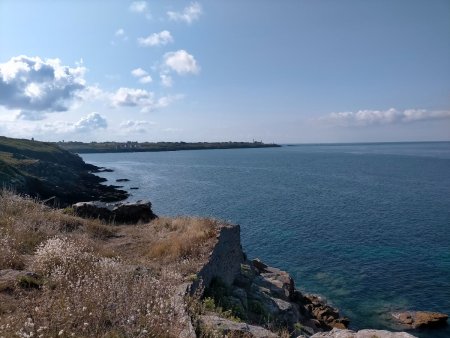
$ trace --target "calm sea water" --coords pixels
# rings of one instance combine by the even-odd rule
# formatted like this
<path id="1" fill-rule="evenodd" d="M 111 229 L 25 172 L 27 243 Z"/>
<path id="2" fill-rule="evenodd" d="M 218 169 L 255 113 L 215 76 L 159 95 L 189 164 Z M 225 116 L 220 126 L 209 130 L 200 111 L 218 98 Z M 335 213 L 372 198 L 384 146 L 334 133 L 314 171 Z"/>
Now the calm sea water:
<path id="1" fill-rule="evenodd" d="M 450 143 L 405 143 L 399 144 L 307 145 L 263 149 L 212 150 L 148 153 L 86 154 L 81 156 L 87 162 L 114 169 L 114 173 L 101 173 L 114 185 L 117 178 L 128 178 L 124 188 L 137 186 L 140 190 L 132 190 L 131 200 L 148 199 L 153 203 L 154 211 L 160 215 L 203 215 L 224 219 L 241 225 L 243 246 L 249 257 L 259 257 L 269 264 L 290 271 L 299 289 L 323 295 L 351 319 L 352 328 L 393 328 L 388 313 L 395 310 L 426 310 L 450 313 Z M 414 332 L 421 337 L 450 337 L 450 328 L 437 331 Z"/>

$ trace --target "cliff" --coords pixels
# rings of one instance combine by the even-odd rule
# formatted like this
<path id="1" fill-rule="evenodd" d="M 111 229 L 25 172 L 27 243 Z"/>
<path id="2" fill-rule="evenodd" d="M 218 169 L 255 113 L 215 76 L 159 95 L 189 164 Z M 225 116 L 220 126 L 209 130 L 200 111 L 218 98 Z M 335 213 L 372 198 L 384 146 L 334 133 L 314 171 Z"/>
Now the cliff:
<path id="1" fill-rule="evenodd" d="M 101 168 L 87 164 L 78 156 L 63 149 L 54 144 L 29 140 L 8 138 L 0 136 L 0 187 L 7 187 L 17 192 L 39 198 L 43 200 L 55 197 L 54 201 L 62 207 L 80 201 L 100 200 L 105 201 L 118 201 L 127 197 L 127 193 L 114 187 L 101 184 L 105 180 L 93 174 Z"/>

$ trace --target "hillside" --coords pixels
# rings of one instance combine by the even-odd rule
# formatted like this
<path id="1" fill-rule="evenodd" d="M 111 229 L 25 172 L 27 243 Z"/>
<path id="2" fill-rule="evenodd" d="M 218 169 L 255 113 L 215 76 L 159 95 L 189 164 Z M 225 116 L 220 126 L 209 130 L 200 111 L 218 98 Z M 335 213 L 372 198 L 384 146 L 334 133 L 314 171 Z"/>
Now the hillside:
<path id="1" fill-rule="evenodd" d="M 63 206 L 80 201 L 94 200 L 115 201 L 126 198 L 127 193 L 110 186 L 100 184 L 105 180 L 91 173 L 101 169 L 95 166 L 87 164 L 78 156 L 51 143 L 40 142 L 22 139 L 16 139 L 0 136 L 0 187 L 4 187 L 44 200 L 55 196 L 57 203 Z"/>

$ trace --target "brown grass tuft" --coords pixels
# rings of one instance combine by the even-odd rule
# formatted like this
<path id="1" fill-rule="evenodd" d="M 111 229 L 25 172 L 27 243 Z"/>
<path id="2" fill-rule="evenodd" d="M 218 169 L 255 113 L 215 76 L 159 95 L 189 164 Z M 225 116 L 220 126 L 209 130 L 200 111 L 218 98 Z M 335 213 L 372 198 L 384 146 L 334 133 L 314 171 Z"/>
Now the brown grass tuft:
<path id="1" fill-rule="evenodd" d="M 147 255 L 152 258 L 163 258 L 172 260 L 182 258 L 191 257 L 199 255 L 202 250 L 202 244 L 208 240 L 216 236 L 218 225 L 217 220 L 198 218 L 183 217 L 173 219 L 163 218 L 153 221 L 153 225 L 157 231 L 163 233 L 163 237 L 157 240 L 150 248 Z"/>

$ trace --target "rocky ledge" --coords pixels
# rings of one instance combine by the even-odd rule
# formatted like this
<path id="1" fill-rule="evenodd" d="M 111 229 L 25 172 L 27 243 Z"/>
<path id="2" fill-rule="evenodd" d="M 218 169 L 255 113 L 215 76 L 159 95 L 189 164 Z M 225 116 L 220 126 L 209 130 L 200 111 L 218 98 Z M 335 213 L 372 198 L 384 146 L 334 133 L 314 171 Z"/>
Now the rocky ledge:
<path id="1" fill-rule="evenodd" d="M 441 313 L 436 312 L 420 311 L 407 311 L 405 312 L 401 312 L 393 313 L 392 315 L 395 320 L 407 328 L 414 329 L 421 328 L 430 328 L 443 326 L 447 325 L 448 315 Z"/>
<path id="2" fill-rule="evenodd" d="M 100 219 L 110 223 L 133 224 L 141 222 L 148 222 L 158 217 L 153 213 L 151 201 L 138 201 L 133 203 L 129 202 L 109 203 L 95 201 L 90 202 L 80 202 L 72 205 L 75 214 L 83 218 Z"/>
<path id="3" fill-rule="evenodd" d="M 313 338 L 415 338 L 415 336 L 405 332 L 392 332 L 384 330 L 380 330 L 366 329 L 358 331 L 354 331 L 345 329 L 346 330 L 340 329 L 334 329 L 328 332 L 317 333 L 310 337 Z"/>

